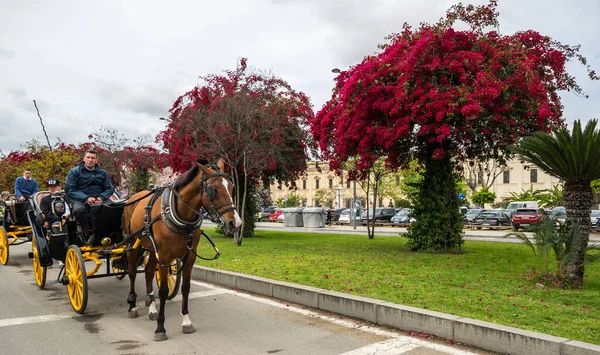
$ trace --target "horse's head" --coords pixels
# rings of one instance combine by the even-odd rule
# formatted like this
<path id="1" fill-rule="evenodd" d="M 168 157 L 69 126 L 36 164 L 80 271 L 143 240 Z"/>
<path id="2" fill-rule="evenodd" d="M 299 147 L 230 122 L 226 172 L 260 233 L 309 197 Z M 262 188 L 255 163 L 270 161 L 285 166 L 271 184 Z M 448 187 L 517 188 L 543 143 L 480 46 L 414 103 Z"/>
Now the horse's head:
<path id="1" fill-rule="evenodd" d="M 200 185 L 200 191 L 203 205 L 210 215 L 214 216 L 218 215 L 224 222 L 224 231 L 228 234 L 232 235 L 242 223 L 241 219 L 235 208 L 232 196 L 233 196 L 234 186 L 226 174 L 222 173 L 196 162 L 202 174 Z"/>

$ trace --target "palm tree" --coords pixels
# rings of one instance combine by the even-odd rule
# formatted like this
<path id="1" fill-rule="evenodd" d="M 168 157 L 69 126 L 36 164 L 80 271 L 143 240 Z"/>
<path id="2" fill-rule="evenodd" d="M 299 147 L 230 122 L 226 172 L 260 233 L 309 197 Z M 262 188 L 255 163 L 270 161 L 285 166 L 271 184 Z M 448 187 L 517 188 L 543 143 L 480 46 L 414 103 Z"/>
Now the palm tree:
<path id="1" fill-rule="evenodd" d="M 554 128 L 552 134 L 539 133 L 523 138 L 513 147 L 513 151 L 527 161 L 534 164 L 547 173 L 564 181 L 563 196 L 563 203 L 567 212 L 567 223 L 572 224 L 576 223 L 580 225 L 581 239 L 572 248 L 573 255 L 563 270 L 562 278 L 573 287 L 581 288 L 583 284 L 585 255 L 589 239 L 590 225 L 589 219 L 593 197 L 591 182 L 596 179 L 600 178 L 600 162 L 598 158 L 600 151 L 600 132 L 596 130 L 597 120 L 590 120 L 582 133 L 581 121 L 576 120 L 571 133 L 566 127 Z"/>

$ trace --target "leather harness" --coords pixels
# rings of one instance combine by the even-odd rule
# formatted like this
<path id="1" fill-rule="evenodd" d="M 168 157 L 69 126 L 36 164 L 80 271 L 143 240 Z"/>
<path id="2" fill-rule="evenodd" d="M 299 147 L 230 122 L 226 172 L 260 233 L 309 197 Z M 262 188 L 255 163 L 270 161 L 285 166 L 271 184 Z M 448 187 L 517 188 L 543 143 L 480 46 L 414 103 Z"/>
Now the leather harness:
<path id="1" fill-rule="evenodd" d="M 158 251 L 154 239 L 154 235 L 152 229 L 153 224 L 160 220 L 172 231 L 178 234 L 188 235 L 188 240 L 187 249 L 193 251 L 197 257 L 206 260 L 211 260 L 216 259 L 221 255 L 212 239 L 203 231 L 200 232 L 206 238 L 216 251 L 215 257 L 209 259 L 199 256 L 192 247 L 193 237 L 194 231 L 201 226 L 203 218 L 202 214 L 196 211 L 186 203 L 178 192 L 170 185 L 163 187 L 154 189 L 150 191 L 151 197 L 148 201 L 145 207 L 144 226 L 129 235 L 124 235 L 126 241 L 140 234 L 140 238 L 148 237 L 155 251 L 158 262 L 162 266 L 171 266 L 161 262 L 158 256 Z M 211 204 L 210 212 L 213 212 L 221 216 L 225 213 L 236 210 L 233 206 L 219 212 L 219 210 L 233 204 L 231 202 L 217 207 L 213 206 L 214 188 L 208 184 L 207 180 L 218 176 L 227 177 L 227 175 L 222 173 L 215 173 L 202 177 L 200 188 L 200 195 L 207 194 Z M 190 222 L 184 220 L 177 214 L 176 207 L 176 198 L 198 215 L 196 219 Z M 152 218 L 152 209 L 159 196 L 162 197 L 160 213 L 156 217 Z M 189 254 L 186 252 L 182 259 L 182 264 L 185 264 L 186 259 Z M 213 188 L 212 196 L 208 191 Z M 137 203 L 139 200 L 132 202 Z M 131 226 L 131 218 L 129 223 Z"/>

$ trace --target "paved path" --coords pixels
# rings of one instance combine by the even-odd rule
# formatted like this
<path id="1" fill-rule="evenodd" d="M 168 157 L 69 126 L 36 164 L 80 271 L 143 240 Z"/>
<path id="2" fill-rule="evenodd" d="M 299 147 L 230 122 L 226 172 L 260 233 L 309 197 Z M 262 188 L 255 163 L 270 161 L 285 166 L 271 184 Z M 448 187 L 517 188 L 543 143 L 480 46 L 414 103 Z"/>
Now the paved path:
<path id="1" fill-rule="evenodd" d="M 367 226 L 357 226 L 356 229 L 348 225 L 334 225 L 321 228 L 291 227 L 285 227 L 284 223 L 270 222 L 257 222 L 257 230 L 276 230 L 293 232 L 298 231 L 316 233 L 326 233 L 367 235 Z M 505 238 L 504 236 L 512 231 L 512 229 L 498 230 L 491 230 L 487 229 L 477 230 L 464 229 L 465 236 L 464 239 L 467 240 L 493 242 L 499 242 L 520 243 L 521 241 L 515 237 L 511 237 Z M 401 227 L 395 227 L 377 226 L 374 234 L 382 236 L 399 236 L 406 233 L 408 229 Z M 590 243 L 600 243 L 600 234 L 594 231 L 590 236 Z M 526 235 L 532 237 L 532 232 L 525 232 Z M 209 225 L 213 224 L 208 220 L 203 223 Z"/>

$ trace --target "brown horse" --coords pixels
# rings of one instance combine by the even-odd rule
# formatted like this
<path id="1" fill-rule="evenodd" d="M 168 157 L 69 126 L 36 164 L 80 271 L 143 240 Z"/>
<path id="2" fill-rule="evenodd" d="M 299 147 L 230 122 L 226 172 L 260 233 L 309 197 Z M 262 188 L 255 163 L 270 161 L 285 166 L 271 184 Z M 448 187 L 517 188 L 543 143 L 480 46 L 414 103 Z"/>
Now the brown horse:
<path id="1" fill-rule="evenodd" d="M 181 259 L 182 284 L 181 289 L 182 294 L 181 313 L 183 317 L 182 333 L 193 333 L 195 330 L 189 318 L 188 299 L 192 269 L 196 258 L 196 251 L 201 233 L 199 226 L 202 221 L 202 206 L 212 215 L 220 217 L 225 231 L 232 234 L 242 223 L 232 201 L 233 185 L 224 173 L 203 165 L 197 160 L 193 167 L 176 179 L 173 185 L 151 191 L 142 191 L 132 196 L 124 210 L 123 231 L 125 235 L 130 237 L 133 249 L 127 253 L 130 288 L 128 299 L 129 306 L 128 315 L 133 318 L 137 317 L 135 282 L 137 263 L 139 259 L 140 246 L 149 252 L 149 257 L 145 268 L 146 290 L 146 304 L 149 308 L 149 318 L 158 320 L 155 335 L 155 341 L 167 340 L 164 324 L 165 319 L 164 310 L 168 292 L 168 275 L 172 262 L 179 258 Z M 157 318 L 153 289 L 153 280 L 158 262 L 160 277 L 159 292 L 160 305 Z"/>

